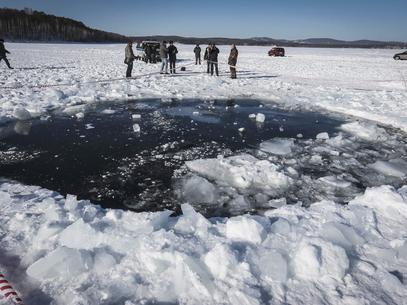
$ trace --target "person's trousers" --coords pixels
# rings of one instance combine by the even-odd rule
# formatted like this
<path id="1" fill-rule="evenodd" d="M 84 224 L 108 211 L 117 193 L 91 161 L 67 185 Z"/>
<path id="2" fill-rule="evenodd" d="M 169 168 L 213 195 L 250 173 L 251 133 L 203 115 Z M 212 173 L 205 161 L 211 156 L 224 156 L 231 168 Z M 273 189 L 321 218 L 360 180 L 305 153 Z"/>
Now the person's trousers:
<path id="1" fill-rule="evenodd" d="M 198 62 L 200 66 L 201 64 L 201 56 L 199 55 L 194 56 L 196 57 L 196 63 L 195 63 L 197 66 Z"/>
<path id="2" fill-rule="evenodd" d="M 176 73 L 175 67 L 176 63 L 176 60 L 171 60 L 169 61 L 170 67 L 170 73 Z"/>
<path id="3" fill-rule="evenodd" d="M 211 62 L 210 64 L 211 70 L 210 68 L 211 72 L 211 75 L 215 74 L 214 73 L 214 69 L 215 67 L 216 75 L 219 76 L 218 65 L 218 63 L 216 62 Z"/>
<path id="4" fill-rule="evenodd" d="M 234 79 L 238 78 L 237 77 L 236 72 L 236 68 L 234 67 L 230 67 L 231 78 Z"/>
<path id="5" fill-rule="evenodd" d="M 7 58 L 8 57 L 3 56 L 5 57 L 0 57 L 0 61 L 1 63 L 1 59 L 2 61 L 3 59 L 8 67 L 9 68 L 11 68 L 11 66 Z"/>
<path id="6" fill-rule="evenodd" d="M 207 61 L 207 72 L 209 75 L 210 71 L 210 63 L 208 59 Z"/>
<path id="7" fill-rule="evenodd" d="M 127 62 L 127 66 L 126 77 L 131 77 L 133 67 L 133 63 L 132 61 L 128 63 Z"/>
<path id="8" fill-rule="evenodd" d="M 165 73 L 168 73 L 168 59 L 166 58 L 161 58 L 162 63 L 161 64 L 161 73 L 163 73 L 164 72 L 164 68 L 165 69 Z"/>

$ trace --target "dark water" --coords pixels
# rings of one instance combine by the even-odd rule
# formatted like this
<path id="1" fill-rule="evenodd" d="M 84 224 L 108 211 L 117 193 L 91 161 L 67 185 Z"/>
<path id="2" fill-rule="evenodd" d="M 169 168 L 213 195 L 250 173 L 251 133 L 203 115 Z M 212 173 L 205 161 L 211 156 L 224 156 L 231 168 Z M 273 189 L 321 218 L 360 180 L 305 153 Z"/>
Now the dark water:
<path id="1" fill-rule="evenodd" d="M 26 122 L 15 122 L 0 127 L 0 176 L 13 179 L 26 184 L 38 185 L 65 194 L 74 194 L 83 199 L 89 199 L 105 207 L 118 208 L 131 208 L 138 211 L 149 211 L 160 210 L 164 208 L 175 209 L 176 205 L 172 189 L 174 171 L 178 169 L 188 160 L 215 157 L 220 154 L 227 156 L 237 152 L 255 147 L 262 141 L 277 137 L 295 138 L 298 134 L 302 134 L 304 139 L 313 138 L 320 132 L 333 133 L 342 122 L 316 113 L 280 110 L 276 108 L 264 106 L 258 101 L 201 101 L 197 100 L 164 102 L 152 99 L 127 103 L 87 107 L 85 117 L 81 119 L 61 114 L 53 115 L 46 120 L 38 119 Z M 257 124 L 248 114 L 265 113 L 266 119 L 265 124 Z M 140 124 L 141 132 L 137 133 L 132 130 L 135 123 Z M 132 114 L 141 114 L 141 120 L 132 119 Z M 112 114 L 103 113 L 107 108 L 116 111 Z M 238 128 L 246 128 L 242 134 Z"/>

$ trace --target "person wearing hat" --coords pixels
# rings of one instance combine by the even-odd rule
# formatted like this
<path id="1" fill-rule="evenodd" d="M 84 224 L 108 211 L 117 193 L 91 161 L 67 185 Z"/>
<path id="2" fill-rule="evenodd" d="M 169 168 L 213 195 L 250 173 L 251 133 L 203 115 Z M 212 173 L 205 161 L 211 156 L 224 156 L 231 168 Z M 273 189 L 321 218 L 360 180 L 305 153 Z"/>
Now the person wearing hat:
<path id="1" fill-rule="evenodd" d="M 13 69 L 10 64 L 7 58 L 6 54 L 10 54 L 10 52 L 9 51 L 5 49 L 4 42 L 4 40 L 0 38 L 0 63 L 2 59 L 3 60 L 4 60 L 9 69 Z"/>
<path id="2" fill-rule="evenodd" d="M 198 63 L 198 61 L 200 66 L 201 64 L 201 48 L 198 43 L 197 45 L 196 43 L 195 49 L 194 47 L 195 61 L 195 65 L 199 64 Z"/>
<path id="3" fill-rule="evenodd" d="M 219 76 L 218 61 L 218 55 L 220 51 L 219 50 L 214 43 L 212 43 L 209 53 L 208 62 L 210 62 L 210 69 L 211 75 L 213 75 L 215 69 L 216 75 L 217 76 Z"/>

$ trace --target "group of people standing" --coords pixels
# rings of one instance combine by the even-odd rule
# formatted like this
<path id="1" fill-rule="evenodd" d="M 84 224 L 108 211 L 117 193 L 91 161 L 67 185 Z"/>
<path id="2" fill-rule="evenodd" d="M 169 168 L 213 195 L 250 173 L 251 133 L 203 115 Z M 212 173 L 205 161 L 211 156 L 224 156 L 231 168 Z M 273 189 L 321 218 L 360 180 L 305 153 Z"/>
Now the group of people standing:
<path id="1" fill-rule="evenodd" d="M 168 62 L 170 66 L 170 73 L 175 75 L 176 71 L 176 55 L 178 52 L 177 48 L 174 46 L 173 41 L 169 41 L 169 45 L 167 48 L 167 42 L 163 41 L 160 46 L 160 50 L 159 50 L 161 61 L 161 69 L 160 74 L 168 74 Z"/>
<path id="2" fill-rule="evenodd" d="M 169 42 L 169 46 L 167 48 L 167 42 L 163 41 L 160 45 L 159 51 L 161 62 L 160 74 L 168 74 L 168 63 L 170 67 L 170 74 L 176 74 L 176 59 L 178 51 L 172 40 Z M 220 52 L 214 43 L 209 43 L 208 47 L 205 49 L 204 58 L 207 62 L 207 73 L 213 75 L 219 76 L 218 57 Z M 228 60 L 228 64 L 230 68 L 231 78 L 236 80 L 237 76 L 236 73 L 236 68 L 238 55 L 238 51 L 234 43 L 231 48 Z M 131 74 L 135 57 L 132 47 L 132 42 L 129 42 L 125 50 L 125 63 L 127 66 L 126 77 L 131 77 Z M 201 48 L 198 43 L 194 48 L 195 60 L 195 65 L 201 65 Z"/>
<path id="3" fill-rule="evenodd" d="M 207 62 L 207 73 L 213 75 L 214 71 L 218 77 L 219 75 L 218 60 L 218 56 L 220 52 L 214 43 L 210 43 L 205 50 L 204 58 Z M 238 55 L 238 51 L 234 43 L 231 48 L 230 54 L 228 60 L 228 64 L 230 68 L 231 76 L 232 80 L 237 78 L 236 71 L 236 67 Z M 195 65 L 201 65 L 201 48 L 198 43 L 194 48 L 195 60 Z"/>

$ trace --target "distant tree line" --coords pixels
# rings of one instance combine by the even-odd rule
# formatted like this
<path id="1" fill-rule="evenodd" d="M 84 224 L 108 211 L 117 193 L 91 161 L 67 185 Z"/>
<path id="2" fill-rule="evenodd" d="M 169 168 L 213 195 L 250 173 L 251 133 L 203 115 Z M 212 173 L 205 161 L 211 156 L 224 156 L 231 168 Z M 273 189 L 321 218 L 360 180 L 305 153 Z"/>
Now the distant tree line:
<path id="1" fill-rule="evenodd" d="M 88 27 L 81 22 L 67 18 L 48 15 L 42 12 L 34 11 L 30 10 L 0 9 L 0 37 L 13 41 L 45 41 L 43 42 L 54 41 L 81 42 L 124 42 L 128 40 L 126 36 L 93 29 Z"/>

